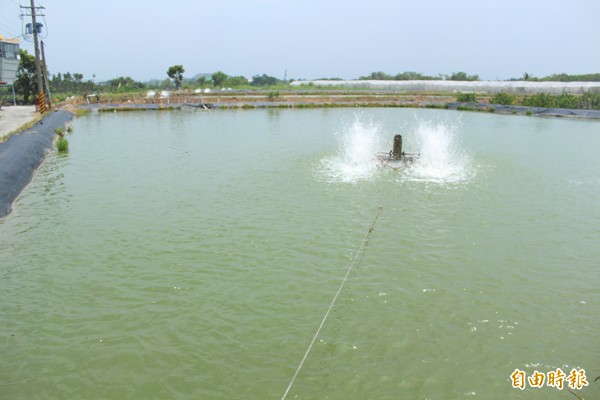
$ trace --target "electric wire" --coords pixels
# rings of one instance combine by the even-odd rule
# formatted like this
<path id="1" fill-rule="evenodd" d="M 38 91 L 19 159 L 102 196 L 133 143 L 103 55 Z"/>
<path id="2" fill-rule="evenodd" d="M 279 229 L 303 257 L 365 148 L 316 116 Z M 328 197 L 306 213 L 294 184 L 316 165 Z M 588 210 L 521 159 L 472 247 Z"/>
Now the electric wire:
<path id="1" fill-rule="evenodd" d="M 44 29 L 45 27 L 43 39 L 45 39 L 47 38 L 49 33 L 48 26 L 47 21 L 46 23 L 45 15 L 42 15 L 42 18 L 44 22 Z"/>
<path id="2" fill-rule="evenodd" d="M 17 30 L 11 28 L 7 25 L 0 21 L 0 28 L 2 28 L 8 35 L 6 36 L 9 36 L 13 38 L 16 37 L 20 36 L 20 35 Z"/>
<path id="3" fill-rule="evenodd" d="M 0 15 L 0 17 L 3 21 L 0 21 L 1 22 L 3 22 L 4 25 L 8 27 L 9 26 L 12 28 L 10 29 L 15 29 L 19 27 L 19 24 L 3 15 Z"/>
<path id="4" fill-rule="evenodd" d="M 12 35 L 13 34 L 20 31 L 20 29 L 17 23 L 9 19 L 3 15 L 0 15 L 0 18 L 4 21 L 0 21 L 0 25 L 5 29 Z"/>

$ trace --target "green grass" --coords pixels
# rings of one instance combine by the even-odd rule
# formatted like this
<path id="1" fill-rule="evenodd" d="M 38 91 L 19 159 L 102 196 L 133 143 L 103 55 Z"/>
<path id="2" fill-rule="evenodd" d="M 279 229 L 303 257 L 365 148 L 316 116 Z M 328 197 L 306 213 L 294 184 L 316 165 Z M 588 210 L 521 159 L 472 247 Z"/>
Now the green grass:
<path id="1" fill-rule="evenodd" d="M 496 93 L 490 100 L 490 104 L 510 105 L 514 104 L 516 99 L 516 96 L 508 93 L 500 92 L 502 93 Z"/>
<path id="2" fill-rule="evenodd" d="M 64 152 L 68 151 L 68 149 L 69 145 L 67 140 L 61 137 L 56 143 L 56 147 L 59 152 Z"/>
<path id="3" fill-rule="evenodd" d="M 600 93 L 592 93 L 588 92 L 581 95 L 577 95 L 568 93 L 563 93 L 559 95 L 554 95 L 542 93 L 527 96 L 522 99 L 521 104 L 527 106 L 533 107 L 552 108 L 581 109 L 600 110 Z"/>
<path id="4" fill-rule="evenodd" d="M 476 102 L 477 100 L 476 94 L 474 93 L 459 93 L 456 97 L 458 102 Z"/>
<path id="5" fill-rule="evenodd" d="M 75 113 L 76 116 L 79 117 L 86 115 L 90 113 L 90 109 L 80 109 L 78 108 Z"/>
<path id="6" fill-rule="evenodd" d="M 267 98 L 271 101 L 275 101 L 274 100 L 279 98 L 280 96 L 280 92 L 278 91 L 271 91 L 267 94 Z"/>
<path id="7" fill-rule="evenodd" d="M 424 105 L 424 108 L 437 109 L 447 109 L 449 108 L 449 104 L 447 103 L 428 103 Z"/>

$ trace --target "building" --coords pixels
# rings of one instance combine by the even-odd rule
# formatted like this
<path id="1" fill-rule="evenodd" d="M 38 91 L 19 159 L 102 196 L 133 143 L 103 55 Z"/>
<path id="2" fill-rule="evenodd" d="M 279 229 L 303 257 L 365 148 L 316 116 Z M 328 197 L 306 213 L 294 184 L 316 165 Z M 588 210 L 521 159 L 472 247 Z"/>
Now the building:
<path id="1" fill-rule="evenodd" d="M 0 34 L 0 84 L 13 85 L 16 78 L 17 72 L 19 65 L 19 43 L 18 39 L 13 39 L 3 38 Z"/>

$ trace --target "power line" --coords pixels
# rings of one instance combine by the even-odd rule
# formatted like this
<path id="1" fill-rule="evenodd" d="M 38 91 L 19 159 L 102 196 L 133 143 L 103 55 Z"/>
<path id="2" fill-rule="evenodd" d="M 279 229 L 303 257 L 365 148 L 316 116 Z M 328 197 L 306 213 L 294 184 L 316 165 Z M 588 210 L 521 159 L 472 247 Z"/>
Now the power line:
<path id="1" fill-rule="evenodd" d="M 35 6 L 35 5 L 32 1 L 32 5 L 30 6 L 24 6 L 20 5 L 19 7 L 22 9 L 30 9 L 29 14 L 25 14 L 22 10 L 22 15 L 27 16 L 33 16 L 34 13 L 36 17 L 37 16 L 44 16 L 44 14 L 38 13 L 37 10 L 42 10 L 46 8 L 43 6 Z"/>
<path id="2" fill-rule="evenodd" d="M 20 28 L 19 24 L 18 24 L 4 16 L 5 15 L 0 15 L 0 18 L 4 20 L 4 22 L 0 21 L 0 22 L 5 28 L 9 28 L 9 30 L 14 31 L 18 31 L 21 29 Z"/>
<path id="3" fill-rule="evenodd" d="M 46 28 L 45 31 L 43 38 L 45 38 L 43 39 L 47 38 L 49 30 L 48 27 L 48 25 L 45 19 L 45 15 L 41 15 L 43 19 L 45 28 Z"/>
<path id="4" fill-rule="evenodd" d="M 27 30 L 23 32 L 23 36 L 27 39 L 27 35 L 32 33 L 33 30 L 33 36 L 41 35 L 42 31 L 42 28 L 46 22 L 46 15 L 40 10 L 44 10 L 47 8 L 43 6 L 36 6 L 34 2 L 35 1 L 31 1 L 31 6 L 19 6 L 21 9 L 21 20 L 24 17 L 31 17 L 33 24 L 26 24 Z M 36 22 L 36 17 L 40 17 L 44 20 L 44 24 Z M 48 28 L 46 25 L 46 34 L 44 34 L 44 40 L 47 36 Z"/>
<path id="5" fill-rule="evenodd" d="M 1 20 L 0 22 L 0 28 L 1 28 L 10 36 L 17 37 L 15 36 L 20 36 L 20 33 L 16 30 L 12 28 L 11 28 L 7 25 L 5 25 Z"/>
<path id="6" fill-rule="evenodd" d="M 13 21 L 15 20 L 10 19 L 4 15 L 1 15 L 0 13 L 0 18 L 4 19 L 7 22 L 12 24 L 16 24 L 14 25 L 17 26 L 19 25 Z"/>

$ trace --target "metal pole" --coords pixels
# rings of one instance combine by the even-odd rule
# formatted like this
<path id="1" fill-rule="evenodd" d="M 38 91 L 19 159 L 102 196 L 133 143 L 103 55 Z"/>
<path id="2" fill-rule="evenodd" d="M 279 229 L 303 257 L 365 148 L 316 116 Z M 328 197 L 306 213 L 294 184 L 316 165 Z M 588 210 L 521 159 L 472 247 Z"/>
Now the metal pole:
<path id="1" fill-rule="evenodd" d="M 45 48 L 43 40 L 41 42 L 41 50 L 43 66 L 43 70 L 45 82 L 48 109 L 52 108 L 51 107 L 51 96 L 50 89 L 49 85 L 48 72 L 45 55 L 45 51 L 44 50 Z"/>
<path id="2" fill-rule="evenodd" d="M 12 86 L 13 100 L 13 105 L 16 106 L 16 97 L 14 87 L 14 81 L 13 84 L 10 86 Z"/>
<path id="3" fill-rule="evenodd" d="M 400 160 L 402 156 L 402 136 L 400 135 L 395 135 L 394 138 L 392 155 L 394 160 Z"/>
<path id="4" fill-rule="evenodd" d="M 43 114 L 45 111 L 45 105 L 43 91 L 42 79 L 42 75 L 40 61 L 40 52 L 38 40 L 38 29 L 36 19 L 36 10 L 34 0 L 30 0 L 31 6 L 31 10 L 33 26 L 33 30 L 35 50 L 35 61 L 37 78 L 38 94 L 38 99 L 40 102 L 40 112 Z"/>

